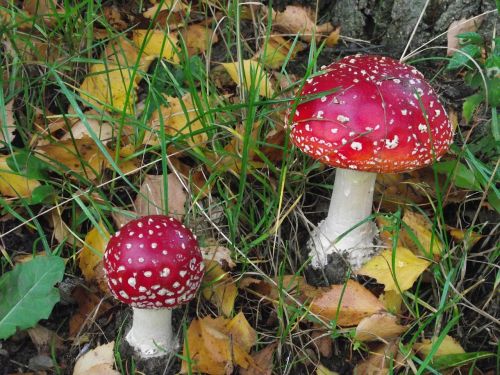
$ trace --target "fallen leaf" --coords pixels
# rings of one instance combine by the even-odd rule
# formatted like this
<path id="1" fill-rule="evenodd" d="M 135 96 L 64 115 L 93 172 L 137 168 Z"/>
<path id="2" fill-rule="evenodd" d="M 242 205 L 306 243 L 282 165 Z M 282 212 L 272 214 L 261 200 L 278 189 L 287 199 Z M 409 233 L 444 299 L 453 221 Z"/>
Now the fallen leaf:
<path id="1" fill-rule="evenodd" d="M 161 1 L 154 5 L 143 13 L 144 17 L 152 20 L 155 24 L 164 28 L 168 27 L 169 30 L 175 30 L 178 26 L 182 26 L 185 22 L 184 22 L 186 15 L 189 10 L 189 6 L 182 1 L 178 0 L 170 0 L 166 1 Z"/>
<path id="2" fill-rule="evenodd" d="M 45 327 L 37 325 L 35 327 L 27 329 L 27 332 L 32 342 L 35 346 L 39 354 L 48 354 L 53 348 L 57 349 L 61 349 L 64 347 L 63 343 L 63 339 L 55 332 Z"/>
<path id="3" fill-rule="evenodd" d="M 34 189 L 41 185 L 37 180 L 27 178 L 21 175 L 16 173 L 11 170 L 7 163 L 8 155 L 5 156 L 0 156 L 0 192 L 1 196 L 6 197 L 12 197 L 16 198 L 23 197 L 30 197 Z"/>
<path id="4" fill-rule="evenodd" d="M 100 229 L 95 227 L 88 232 L 85 238 L 84 245 L 78 256 L 79 266 L 87 282 L 90 282 L 95 279 L 95 269 L 100 263 L 109 239 L 109 233 L 103 223 L 99 223 Z"/>
<path id="5" fill-rule="evenodd" d="M 58 17 L 57 13 L 64 13 L 64 9 L 62 7 L 56 0 L 27 0 L 23 2 L 23 8 L 28 14 L 37 19 L 42 19 L 45 24 L 50 27 L 54 26 L 58 21 Z M 34 21 L 30 21 L 31 24 Z"/>
<path id="6" fill-rule="evenodd" d="M 99 109 L 111 111 L 133 113 L 136 100 L 136 89 L 141 76 L 132 69 L 118 65 L 97 63 L 91 65 L 90 70 L 87 76 L 80 86 L 79 90 L 81 97 L 91 105 Z"/>
<path id="7" fill-rule="evenodd" d="M 71 317 L 69 321 L 69 337 L 76 337 L 81 331 L 83 327 L 91 323 L 92 323 L 110 309 L 112 308 L 112 305 L 100 298 L 94 293 L 78 285 L 73 291 L 71 296 L 78 303 L 78 310 Z"/>
<path id="8" fill-rule="evenodd" d="M 96 119 L 90 118 L 86 118 L 86 123 L 80 119 L 72 125 L 70 130 L 64 135 L 59 139 L 63 140 L 77 139 L 81 139 L 86 136 L 90 136 L 90 129 L 96 134 L 98 139 L 104 142 L 110 141 L 113 137 L 114 130 L 112 126 L 107 122 L 103 122 Z"/>
<path id="9" fill-rule="evenodd" d="M 395 261 L 394 259 L 395 268 L 393 268 L 393 250 L 385 250 L 365 263 L 361 269 L 357 271 L 358 274 L 370 276 L 375 279 L 380 283 L 385 285 L 385 291 L 404 291 L 410 289 L 419 276 L 425 271 L 430 264 L 427 260 L 419 258 L 412 252 L 408 249 L 403 247 L 397 247 L 395 250 Z"/>
<path id="10" fill-rule="evenodd" d="M 318 41 L 322 36 L 330 34 L 335 29 L 331 23 L 327 23 L 317 26 L 313 20 L 314 16 L 312 10 L 298 6 L 289 5 L 281 12 L 272 12 L 273 24 L 273 28 L 275 28 L 291 34 L 297 34 L 305 41 L 309 42 L 314 38 Z"/>
<path id="11" fill-rule="evenodd" d="M 7 102 L 0 113 L 0 144 L 4 142 L 8 144 L 13 140 L 14 133 L 16 129 L 13 107 L 14 100 Z"/>
<path id="12" fill-rule="evenodd" d="M 389 290 L 380 295 L 379 299 L 384 305 L 387 311 L 393 314 L 399 315 L 401 313 L 402 305 L 403 300 L 401 294 L 397 291 L 393 290 Z"/>
<path id="13" fill-rule="evenodd" d="M 301 286 L 301 292 L 307 298 L 312 300 L 308 308 L 314 313 L 328 320 L 332 320 L 336 319 L 336 324 L 346 327 L 358 325 L 364 318 L 380 312 L 384 310 L 384 306 L 370 291 L 354 280 L 348 280 L 346 285 L 333 285 L 329 287 L 317 288 L 307 285 Z"/>
<path id="14" fill-rule="evenodd" d="M 189 358 L 190 365 L 183 359 L 181 373 L 194 372 L 200 372 L 215 375 L 224 375 L 232 372 L 235 366 L 239 366 L 244 369 L 246 369 L 253 364 L 253 359 L 248 353 L 248 348 L 249 342 L 246 341 L 249 337 L 256 337 L 256 333 L 247 321 L 241 312 L 231 320 L 220 317 L 215 319 L 210 317 L 206 317 L 201 319 L 194 319 L 191 323 L 188 329 L 184 344 L 183 358 Z M 241 341 L 245 338 L 245 342 Z"/>
<path id="15" fill-rule="evenodd" d="M 132 39 L 136 46 L 146 54 L 146 55 L 163 58 L 174 63 L 179 63 L 179 54 L 177 45 L 178 41 L 176 33 L 170 33 L 168 34 L 160 30 L 155 30 L 135 29 L 133 33 Z"/>
<path id="16" fill-rule="evenodd" d="M 145 55 L 136 45 L 135 43 L 123 35 L 119 35 L 108 42 L 102 55 L 102 59 L 109 65 L 137 70 L 141 77 L 148 70 L 149 66 L 154 59 L 153 57 Z"/>
<path id="17" fill-rule="evenodd" d="M 120 229 L 122 227 L 127 223 L 132 220 L 133 220 L 139 217 L 138 216 L 135 212 L 124 210 L 114 210 L 112 213 L 112 217 L 116 225 L 116 228 Z"/>
<path id="18" fill-rule="evenodd" d="M 459 20 L 452 22 L 448 28 L 447 35 L 447 56 L 453 55 L 460 47 L 459 40 L 457 37 L 458 34 L 469 32 L 474 32 L 478 29 L 486 15 L 481 15 L 483 16 L 475 17 L 470 19 L 462 18 Z"/>
<path id="19" fill-rule="evenodd" d="M 293 42 L 285 39 L 279 35 L 270 35 L 268 39 L 265 40 L 263 45 L 259 51 L 253 56 L 253 59 L 258 61 L 270 69 L 279 69 L 286 61 L 295 59 L 297 53 L 305 49 L 305 45 L 300 42 Z"/>
<path id="20" fill-rule="evenodd" d="M 205 270 L 202 293 L 204 297 L 218 307 L 225 316 L 231 316 L 234 307 L 234 303 L 238 292 L 235 282 L 229 273 L 225 272 L 216 261 L 205 261 Z"/>
<path id="21" fill-rule="evenodd" d="M 316 375 L 339 375 L 339 373 L 334 371 L 329 370 L 328 368 L 323 365 L 320 364 L 316 369 Z"/>
<path id="22" fill-rule="evenodd" d="M 394 370 L 404 365 L 405 359 L 398 350 L 398 341 L 394 340 L 383 344 L 379 344 L 374 350 L 370 351 L 370 355 L 356 366 L 354 373 L 359 375 L 363 374 L 370 375 L 386 375 L 390 373 L 389 370 Z"/>
<path id="23" fill-rule="evenodd" d="M 449 232 L 453 239 L 458 242 L 463 242 L 466 249 L 469 249 L 475 245 L 483 236 L 482 236 L 478 233 L 471 230 L 465 230 L 457 228 L 451 228 L 450 227 Z"/>
<path id="24" fill-rule="evenodd" d="M 114 341 L 110 342 L 110 343 L 96 347 L 95 349 L 91 350 L 78 359 L 73 370 L 73 375 L 121 375 L 118 371 L 113 370 L 114 360 L 114 353 L 113 349 L 114 345 Z"/>
<path id="25" fill-rule="evenodd" d="M 231 252 L 228 248 L 221 246 L 215 245 L 210 246 L 202 247 L 201 250 L 204 260 L 209 261 L 214 261 L 218 263 L 223 267 L 227 267 L 232 270 L 236 265 L 231 257 Z"/>
<path id="26" fill-rule="evenodd" d="M 439 259 L 442 253 L 444 246 L 435 233 L 430 222 L 422 215 L 409 210 L 405 210 L 402 221 L 410 228 L 413 233 L 410 233 L 406 227 L 400 234 L 402 245 L 410 249 L 416 254 L 420 254 L 426 257 L 434 257 L 435 259 Z M 417 243 L 414 238 L 415 236 L 418 241 Z"/>
<path id="27" fill-rule="evenodd" d="M 362 341 L 376 341 L 374 340 L 384 341 L 398 337 L 409 328 L 407 326 L 403 326 L 397 323 L 397 317 L 388 313 L 385 312 L 372 315 L 361 320 L 356 328 L 355 335 L 355 339 Z"/>
<path id="28" fill-rule="evenodd" d="M 340 38 L 340 27 L 336 27 L 328 36 L 325 40 L 325 43 L 327 47 L 333 47 L 333 46 L 337 45 Z"/>
<path id="29" fill-rule="evenodd" d="M 168 106 L 162 106 L 160 110 L 153 111 L 150 121 L 150 129 L 145 134 L 143 143 L 153 145 L 159 144 L 160 140 L 158 136 L 160 132 L 160 127 L 163 126 L 165 130 L 165 134 L 172 137 L 176 137 L 186 142 L 191 146 L 203 146 L 206 142 L 208 137 L 204 131 L 204 126 L 199 117 L 199 111 L 195 108 L 194 101 L 190 93 L 188 93 L 181 98 L 173 97 L 167 97 Z"/>
<path id="30" fill-rule="evenodd" d="M 106 20 L 111 27 L 111 28 L 116 30 L 118 31 L 122 31 L 126 29 L 129 25 L 128 24 L 123 18 L 121 13 L 116 5 L 113 5 L 109 6 L 105 6 L 103 9 L 103 14 Z"/>
<path id="31" fill-rule="evenodd" d="M 206 25 L 202 23 L 198 24 L 192 24 L 187 26 L 187 28 L 182 30 L 181 33 L 186 45 L 189 56 L 200 54 L 205 52 L 208 46 L 215 44 L 218 42 L 217 34 L 213 32 L 213 30 Z"/>
<path id="32" fill-rule="evenodd" d="M 241 87 L 242 86 L 248 91 L 252 91 L 257 90 L 261 96 L 268 97 L 274 97 L 274 91 L 271 82 L 261 65 L 257 61 L 251 60 L 244 60 L 240 62 L 222 63 L 222 65 L 235 83 Z M 241 84 L 240 75 L 243 79 L 243 85 Z"/>
<path id="33" fill-rule="evenodd" d="M 246 369 L 242 368 L 239 372 L 240 375 L 271 375 L 273 370 L 273 357 L 277 347 L 279 343 L 275 342 L 268 345 L 263 349 L 257 352 L 252 355 L 253 360 L 253 364 Z"/>
<path id="34" fill-rule="evenodd" d="M 137 216 L 158 215 L 162 215 L 167 212 L 165 203 L 164 186 L 164 175 L 146 175 L 144 178 L 135 202 L 135 211 Z M 185 207 L 187 196 L 183 186 L 175 174 L 171 173 L 167 175 L 168 193 L 167 191 L 168 204 L 168 215 L 176 218 L 182 222 L 185 214 Z"/>
<path id="35" fill-rule="evenodd" d="M 333 355 L 333 341 L 330 332 L 323 327 L 318 325 L 318 326 L 311 334 L 311 339 L 314 343 L 322 357 L 329 358 Z"/>
<path id="36" fill-rule="evenodd" d="M 434 353 L 434 357 L 438 357 L 446 355 L 455 354 L 461 354 L 466 352 L 461 345 L 455 339 L 450 336 L 446 335 L 436 351 Z M 434 348 L 437 337 L 430 339 L 423 339 L 420 343 L 415 343 L 413 347 L 417 354 L 423 358 L 427 357 L 431 352 Z"/>

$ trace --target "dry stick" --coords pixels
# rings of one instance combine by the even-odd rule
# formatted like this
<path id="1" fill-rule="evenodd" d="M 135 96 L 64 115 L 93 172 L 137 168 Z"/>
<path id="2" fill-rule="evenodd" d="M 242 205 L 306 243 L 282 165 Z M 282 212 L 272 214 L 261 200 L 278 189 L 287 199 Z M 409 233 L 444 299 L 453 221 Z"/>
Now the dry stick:
<path id="1" fill-rule="evenodd" d="M 406 52 L 409 48 L 412 41 L 415 35 L 419 25 L 425 13 L 425 11 L 427 7 L 431 0 L 427 0 L 423 7 L 416 24 L 411 34 L 403 52 L 400 58 L 400 62 L 403 62 Z"/>

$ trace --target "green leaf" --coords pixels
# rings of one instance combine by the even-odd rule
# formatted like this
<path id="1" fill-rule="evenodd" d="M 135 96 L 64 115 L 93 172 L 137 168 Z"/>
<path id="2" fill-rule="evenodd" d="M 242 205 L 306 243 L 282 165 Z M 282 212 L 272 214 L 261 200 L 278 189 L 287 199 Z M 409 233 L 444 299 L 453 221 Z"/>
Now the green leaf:
<path id="1" fill-rule="evenodd" d="M 488 194 L 487 197 L 488 202 L 499 214 L 500 212 L 500 196 L 497 191 L 496 191 L 493 189 L 491 189 Z"/>
<path id="2" fill-rule="evenodd" d="M 60 298 L 58 289 L 54 288 L 54 285 L 62 280 L 64 273 L 65 264 L 62 258 L 53 256 L 39 256 L 25 263 L 17 265 L 13 270 L 3 274 L 0 280 L 0 339 L 6 339 L 15 333 L 17 329 L 25 329 L 33 326 L 41 319 L 48 318 L 54 306 Z"/>
<path id="3" fill-rule="evenodd" d="M 31 198 L 29 202 L 31 204 L 50 203 L 49 199 L 54 197 L 56 194 L 54 189 L 52 185 L 41 185 L 37 187 L 32 191 L 32 193 Z"/>
<path id="4" fill-rule="evenodd" d="M 471 362 L 479 360 L 488 358 L 494 356 L 494 354 L 486 352 L 473 352 L 471 353 L 460 353 L 444 355 L 433 358 L 432 362 L 432 366 L 436 369 L 441 370 L 449 368 L 453 368 L 463 366 Z"/>
<path id="5" fill-rule="evenodd" d="M 448 175 L 452 175 L 454 178 L 454 183 L 457 187 L 470 190 L 475 190 L 480 191 L 481 187 L 476 178 L 473 172 L 465 165 L 459 162 L 454 160 L 439 162 L 434 164 L 433 168 L 439 173 Z"/>
<path id="6" fill-rule="evenodd" d="M 11 170 L 17 173 L 30 179 L 45 180 L 48 172 L 51 168 L 49 164 L 39 159 L 31 152 L 21 151 L 14 154 L 7 158 L 7 164 Z"/>
<path id="7" fill-rule="evenodd" d="M 479 93 L 470 96 L 464 101 L 462 110 L 462 114 L 465 119 L 467 123 L 469 123 L 475 111 L 484 99 L 484 97 L 483 93 Z"/>
<path id="8" fill-rule="evenodd" d="M 458 38 L 462 39 L 461 43 L 465 44 L 470 43 L 479 45 L 483 45 L 484 41 L 481 35 L 476 32 L 464 32 L 466 33 L 461 33 L 456 36 Z"/>
<path id="9" fill-rule="evenodd" d="M 470 67 L 468 64 L 470 60 L 480 55 L 480 47 L 476 45 L 472 44 L 468 44 L 463 47 L 458 51 L 453 54 L 446 68 L 446 69 L 451 70 L 460 68 L 465 66 Z"/>

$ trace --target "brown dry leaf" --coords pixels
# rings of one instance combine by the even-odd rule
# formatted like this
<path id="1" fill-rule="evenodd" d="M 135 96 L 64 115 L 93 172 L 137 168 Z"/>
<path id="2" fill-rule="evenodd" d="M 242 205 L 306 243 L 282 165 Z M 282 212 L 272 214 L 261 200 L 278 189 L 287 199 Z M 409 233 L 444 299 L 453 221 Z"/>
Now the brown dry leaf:
<path id="1" fill-rule="evenodd" d="M 137 216 L 158 215 L 162 215 L 167 212 L 164 197 L 164 175 L 146 175 L 144 178 L 135 202 L 135 212 Z M 168 215 L 176 218 L 182 222 L 185 214 L 185 207 L 187 195 L 182 184 L 174 173 L 169 173 L 167 177 L 168 190 L 167 194 L 168 198 Z"/>
<path id="2" fill-rule="evenodd" d="M 265 40 L 263 47 L 253 56 L 253 60 L 257 60 L 270 69 L 280 69 L 287 59 L 292 60 L 295 58 L 297 53 L 305 49 L 305 44 L 297 41 L 294 45 L 291 40 L 287 40 L 278 35 L 270 35 L 268 39 Z"/>
<path id="3" fill-rule="evenodd" d="M 199 118 L 199 112 L 195 108 L 194 101 L 190 93 L 180 98 L 174 97 L 166 97 L 169 106 L 162 106 L 160 112 L 156 110 L 151 117 L 150 123 L 151 131 L 147 131 L 144 137 L 144 143 L 154 145 L 158 144 L 160 140 L 157 135 L 160 131 L 160 126 L 164 126 L 166 135 L 173 137 L 178 137 L 186 142 L 191 146 L 203 146 L 206 142 L 208 138 L 207 134 L 201 130 L 205 129 Z"/>
<path id="4" fill-rule="evenodd" d="M 407 326 L 403 326 L 397 323 L 397 317 L 388 313 L 384 312 L 375 314 L 369 317 L 364 318 L 357 326 L 355 334 L 355 339 L 362 341 L 376 341 L 374 340 L 384 341 L 395 338 L 399 336 L 409 328 Z"/>
<path id="5" fill-rule="evenodd" d="M 118 371 L 113 370 L 114 360 L 114 353 L 113 349 L 114 345 L 114 341 L 110 342 L 110 343 L 96 347 L 95 349 L 91 350 L 78 359 L 73 370 L 73 375 L 121 375 Z"/>
<path id="6" fill-rule="evenodd" d="M 84 246 L 78 256 L 79 266 L 87 282 L 94 280 L 95 276 L 95 269 L 100 263 L 109 239 L 109 234 L 102 222 L 99 223 L 100 229 L 95 227 L 86 234 Z"/>
<path id="7" fill-rule="evenodd" d="M 203 247 L 201 249 L 202 255 L 204 260 L 209 261 L 214 261 L 218 263 L 225 268 L 233 269 L 236 265 L 231 257 L 231 251 L 227 248 L 222 246 L 214 245 Z"/>
<path id="8" fill-rule="evenodd" d="M 340 38 L 340 27 L 337 27 L 336 29 L 331 32 L 325 40 L 325 42 L 326 46 L 331 47 L 337 45 Z"/>
<path id="9" fill-rule="evenodd" d="M 122 31 L 129 27 L 128 23 L 124 20 L 121 13 L 116 5 L 113 5 L 109 6 L 105 6 L 103 9 L 103 13 L 105 18 L 111 27 L 116 30 L 121 31 Z"/>
<path id="10" fill-rule="evenodd" d="M 271 81 L 262 67 L 257 61 L 251 60 L 244 60 L 241 62 L 222 63 L 222 65 L 230 76 L 233 81 L 241 87 L 240 74 L 243 80 L 243 85 L 247 91 L 257 90 L 261 96 L 269 98 L 274 96 L 274 92 Z"/>
<path id="11" fill-rule="evenodd" d="M 335 29 L 331 23 L 327 23 L 317 26 L 314 20 L 314 13 L 309 9 L 298 6 L 289 5 L 281 12 L 273 12 L 273 27 L 291 34 L 299 34 L 302 40 L 309 42 L 314 38 L 318 41 L 322 36 L 330 34 Z"/>
<path id="12" fill-rule="evenodd" d="M 43 21 L 46 25 L 50 27 L 55 25 L 57 21 L 57 13 L 64 13 L 64 9 L 62 9 L 62 6 L 58 4 L 58 1 L 54 0 L 25 0 L 23 3 L 23 9 L 31 16 L 43 19 Z M 30 21 L 31 24 L 34 21 Z"/>
<path id="13" fill-rule="evenodd" d="M 182 1 L 178 0 L 167 0 L 165 1 L 161 1 L 146 10 L 143 14 L 144 18 L 152 19 L 157 12 L 161 12 L 165 11 L 173 13 L 184 12 L 188 10 L 188 6 Z"/>
<path id="14" fill-rule="evenodd" d="M 234 307 L 234 303 L 237 296 L 238 292 L 235 282 L 229 273 L 225 272 L 216 261 L 205 261 L 205 273 L 203 281 L 204 285 L 202 292 L 204 297 L 218 307 L 224 316 L 231 316 Z"/>
<path id="15" fill-rule="evenodd" d="M 139 49 L 144 51 L 144 54 L 155 57 L 161 57 L 171 62 L 175 63 L 179 63 L 179 53 L 177 45 L 178 39 L 175 33 L 168 34 L 160 30 L 153 30 L 137 29 L 133 31 L 132 40 Z"/>
<path id="16" fill-rule="evenodd" d="M 301 291 L 304 296 L 311 300 L 309 308 L 312 312 L 328 320 L 332 320 L 336 319 L 336 324 L 347 327 L 356 325 L 365 318 L 379 312 L 384 311 L 384 306 L 370 291 L 354 280 L 348 280 L 346 286 L 342 285 L 334 285 L 324 288 L 316 288 L 306 284 L 301 287 Z"/>
<path id="17" fill-rule="evenodd" d="M 218 42 L 218 38 L 216 33 L 210 28 L 206 24 L 200 23 L 198 24 L 192 24 L 187 26 L 187 28 L 182 30 L 181 33 L 186 45 L 189 56 L 200 54 L 205 52 L 208 46 L 212 45 Z"/>
<path id="18" fill-rule="evenodd" d="M 78 285 L 72 292 L 72 298 L 78 303 L 78 309 L 74 315 L 70 317 L 69 326 L 69 337 L 77 337 L 83 326 L 93 322 L 113 307 L 112 305 L 100 298 L 94 293 Z M 102 262 L 101 267 L 102 269 Z"/>
<path id="19" fill-rule="evenodd" d="M 241 312 L 231 320 L 220 317 L 216 318 L 206 317 L 202 319 L 196 319 L 192 321 L 188 329 L 184 345 L 183 357 L 188 358 L 187 349 L 189 349 L 189 355 L 191 363 L 190 368 L 191 372 L 200 372 L 215 375 L 224 375 L 232 372 L 236 365 L 246 369 L 253 364 L 253 359 L 248 353 L 250 344 L 253 337 L 256 337 L 256 333 L 247 321 Z M 183 360 L 181 372 L 186 374 L 189 368 L 186 362 Z"/>
<path id="20" fill-rule="evenodd" d="M 35 346 L 39 354 L 46 354 L 50 353 L 51 348 L 59 349 L 63 348 L 63 339 L 55 332 L 45 327 L 37 325 L 35 327 L 27 329 L 27 332 L 32 342 Z"/>
<path id="21" fill-rule="evenodd" d="M 277 347 L 279 343 L 275 342 L 268 345 L 263 349 L 257 352 L 252 355 L 253 360 L 253 364 L 246 369 L 240 369 L 240 375 L 272 375 L 273 367 L 273 357 Z"/>
<path id="22" fill-rule="evenodd" d="M 5 104 L 3 111 L 0 111 L 0 145 L 4 142 L 8 144 L 12 141 L 14 135 L 14 131 L 16 130 L 14 115 L 13 107 L 14 99 Z M 5 120 L 3 117 L 3 113 L 5 113 Z"/>
<path id="23" fill-rule="evenodd" d="M 91 105 L 103 110 L 122 112 L 133 113 L 136 100 L 136 93 L 137 85 L 141 77 L 133 69 L 113 64 L 99 64 L 91 64 L 90 70 L 87 76 L 80 86 L 79 90 L 81 97 Z"/>
<path id="24" fill-rule="evenodd" d="M 375 198 L 381 200 L 381 205 L 383 209 L 389 212 L 396 211 L 400 205 L 419 204 L 423 204 L 428 203 L 428 196 L 432 197 L 434 193 L 432 186 L 434 186 L 434 175 L 431 169 L 426 168 L 417 170 L 408 173 L 390 174 L 378 174 L 375 188 L 376 194 Z"/>
<path id="25" fill-rule="evenodd" d="M 394 370 L 404 365 L 405 359 L 398 350 L 398 341 L 394 340 L 377 346 L 364 361 L 358 363 L 354 371 L 355 374 L 378 375 L 388 375 L 390 369 Z"/>
<path id="26" fill-rule="evenodd" d="M 37 180 L 27 178 L 12 171 L 7 163 L 8 155 L 0 156 L 0 193 L 2 197 L 11 197 L 15 198 L 24 197 L 30 197 L 34 189 L 41 185 Z"/>
<path id="27" fill-rule="evenodd" d="M 456 50 L 460 48 L 459 41 L 457 37 L 458 34 L 469 32 L 474 32 L 478 29 L 482 22 L 486 15 L 484 15 L 470 19 L 462 18 L 459 20 L 452 22 L 448 28 L 447 35 L 447 56 L 450 56 L 457 51 Z"/>
<path id="28" fill-rule="evenodd" d="M 408 249 L 403 247 L 397 247 L 395 250 L 395 269 L 393 269 L 393 250 L 385 250 L 368 261 L 357 273 L 363 275 L 369 276 L 375 279 L 380 283 L 385 285 L 385 291 L 405 291 L 411 288 L 417 279 L 427 268 L 431 264 L 427 260 L 419 258 L 412 252 Z"/>
<path id="29" fill-rule="evenodd" d="M 214 184 L 213 181 L 209 183 L 209 177 L 203 165 L 193 168 L 193 167 L 183 163 L 177 158 L 171 158 L 171 161 L 174 167 L 180 174 L 185 180 L 189 182 L 189 186 L 193 196 L 193 200 L 207 197 L 211 191 Z"/>
<path id="30" fill-rule="evenodd" d="M 116 210 L 112 212 L 112 218 L 116 225 L 116 228 L 120 229 L 122 227 L 130 221 L 135 219 L 138 217 L 136 213 L 131 211 L 123 210 L 117 211 L 119 210 Z"/>
<path id="31" fill-rule="evenodd" d="M 87 125 L 83 120 L 79 120 L 72 125 L 68 133 L 64 134 L 60 139 L 64 141 L 64 140 L 75 139 L 81 139 L 86 136 L 90 136 L 89 128 L 96 134 L 98 139 L 104 142 L 110 141 L 113 137 L 114 130 L 110 123 L 106 122 L 102 122 L 96 119 L 92 118 L 86 118 Z"/>
<path id="32" fill-rule="evenodd" d="M 434 357 L 436 357 L 453 354 L 461 354 L 466 352 L 461 345 L 453 338 L 450 336 L 446 335 L 437 350 L 434 354 Z M 437 336 L 432 339 L 426 339 L 422 340 L 422 342 L 414 344 L 414 349 L 420 357 L 424 358 L 428 356 L 435 346 L 434 343 L 437 339 Z"/>
<path id="33" fill-rule="evenodd" d="M 332 347 L 333 341 L 329 331 L 318 325 L 311 334 L 311 339 L 314 343 L 322 357 L 329 358 L 332 356 L 333 352 L 333 345 Z"/>
<path id="34" fill-rule="evenodd" d="M 189 6 L 180 0 L 170 0 L 168 1 L 163 1 L 159 2 L 152 7 L 145 11 L 143 14 L 144 17 L 152 20 L 155 24 L 164 28 L 168 25 L 168 30 L 174 30 L 178 28 L 176 27 L 182 26 L 185 22 L 186 15 L 189 11 Z"/>

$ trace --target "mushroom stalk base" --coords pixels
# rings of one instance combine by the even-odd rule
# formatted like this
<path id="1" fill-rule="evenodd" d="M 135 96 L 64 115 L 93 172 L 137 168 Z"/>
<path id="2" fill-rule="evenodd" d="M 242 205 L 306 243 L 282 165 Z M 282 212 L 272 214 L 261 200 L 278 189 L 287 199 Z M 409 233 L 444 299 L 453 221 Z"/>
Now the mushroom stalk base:
<path id="1" fill-rule="evenodd" d="M 126 336 L 126 340 L 136 351 L 141 358 L 149 358 L 163 356 L 174 350 L 176 345 L 173 340 L 171 317 L 172 311 L 169 309 L 147 309 L 133 308 L 133 320 L 131 329 Z"/>
<path id="2" fill-rule="evenodd" d="M 376 232 L 376 225 L 370 221 L 362 223 L 371 215 L 376 173 L 364 172 L 342 169 L 337 169 L 328 215 L 326 219 L 320 223 L 313 233 L 308 244 L 311 260 L 311 264 L 314 269 L 323 269 L 328 263 L 328 255 L 334 252 L 342 254 L 349 262 L 354 270 L 362 266 L 375 252 L 373 243 Z"/>

